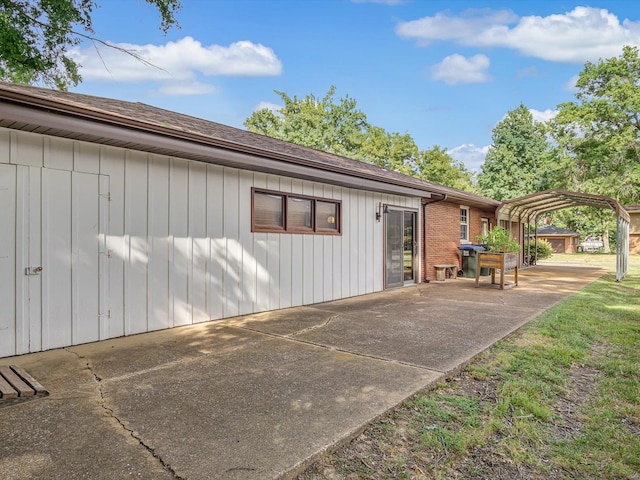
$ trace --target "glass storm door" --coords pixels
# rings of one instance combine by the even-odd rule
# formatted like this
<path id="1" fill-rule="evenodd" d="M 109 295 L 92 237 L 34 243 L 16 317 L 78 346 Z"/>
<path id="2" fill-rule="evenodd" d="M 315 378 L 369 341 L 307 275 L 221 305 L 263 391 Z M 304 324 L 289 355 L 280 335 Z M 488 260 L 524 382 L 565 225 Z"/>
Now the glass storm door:
<path id="1" fill-rule="evenodd" d="M 417 250 L 416 233 L 416 212 L 389 208 L 388 212 L 385 216 L 385 287 L 390 288 L 404 285 L 406 283 L 415 283 L 415 262 Z"/>

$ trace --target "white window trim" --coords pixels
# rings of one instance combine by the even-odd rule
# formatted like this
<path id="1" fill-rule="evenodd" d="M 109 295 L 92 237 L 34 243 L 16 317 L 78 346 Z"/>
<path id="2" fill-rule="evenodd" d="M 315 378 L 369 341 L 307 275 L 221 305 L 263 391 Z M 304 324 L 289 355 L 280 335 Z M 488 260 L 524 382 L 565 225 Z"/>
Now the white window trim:
<path id="1" fill-rule="evenodd" d="M 490 223 L 489 218 L 485 217 L 482 217 L 481 220 L 481 235 L 487 235 L 490 229 Z M 486 232 L 484 231 L 485 229 L 485 223 L 486 225 Z"/>
<path id="2" fill-rule="evenodd" d="M 460 238 L 460 244 L 471 244 L 470 235 L 470 209 L 468 206 L 460 205 L 460 210 L 466 210 L 467 214 L 466 233 L 467 238 L 465 239 Z M 464 225 L 460 220 L 459 222 L 460 226 Z"/>

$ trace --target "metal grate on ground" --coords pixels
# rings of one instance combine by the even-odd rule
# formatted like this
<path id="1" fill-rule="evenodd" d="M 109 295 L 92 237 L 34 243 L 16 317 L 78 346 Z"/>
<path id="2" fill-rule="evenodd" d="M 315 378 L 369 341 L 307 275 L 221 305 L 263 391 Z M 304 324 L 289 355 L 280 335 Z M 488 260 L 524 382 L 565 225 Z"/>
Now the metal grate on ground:
<path id="1" fill-rule="evenodd" d="M 0 365 L 0 407 L 17 403 L 26 400 L 48 396 L 49 392 L 35 379 L 21 367 L 14 365 Z"/>

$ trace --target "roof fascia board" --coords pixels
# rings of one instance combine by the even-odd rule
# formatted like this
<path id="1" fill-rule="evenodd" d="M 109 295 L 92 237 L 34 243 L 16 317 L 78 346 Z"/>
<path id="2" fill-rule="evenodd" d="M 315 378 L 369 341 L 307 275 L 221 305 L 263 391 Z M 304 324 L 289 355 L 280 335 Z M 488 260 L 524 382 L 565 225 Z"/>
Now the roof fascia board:
<path id="1" fill-rule="evenodd" d="M 59 114 L 55 112 L 26 107 L 5 102 L 2 107 L 1 117 L 24 123 L 57 130 L 63 130 L 82 135 L 87 135 L 101 140 L 94 143 L 113 146 L 105 139 L 134 144 L 131 148 L 161 155 L 181 157 L 180 153 L 186 158 L 242 169 L 287 176 L 312 181 L 333 184 L 351 188 L 412 197 L 430 198 L 432 192 L 357 176 L 352 176 L 316 167 L 297 164 L 271 158 L 239 152 L 163 134 L 140 130 L 111 123 L 97 121 L 93 119 Z M 168 153 L 158 153 L 158 149 L 164 149 Z"/>

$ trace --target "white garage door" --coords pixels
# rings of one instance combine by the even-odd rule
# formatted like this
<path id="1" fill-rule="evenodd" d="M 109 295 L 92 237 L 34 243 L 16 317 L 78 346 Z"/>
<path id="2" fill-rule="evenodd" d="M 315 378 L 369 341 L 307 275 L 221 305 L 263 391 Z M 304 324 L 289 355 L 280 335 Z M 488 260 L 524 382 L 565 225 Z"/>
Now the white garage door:
<path id="1" fill-rule="evenodd" d="M 108 211 L 108 177 L 101 175 L 5 164 L 0 164 L 0 217 L 3 227 L 0 231 L 0 302 L 5 308 L 0 309 L 0 356 L 8 356 L 89 342 L 104 338 L 101 319 L 107 310 L 106 296 L 102 289 L 107 271 L 105 243 L 105 228 Z"/>

